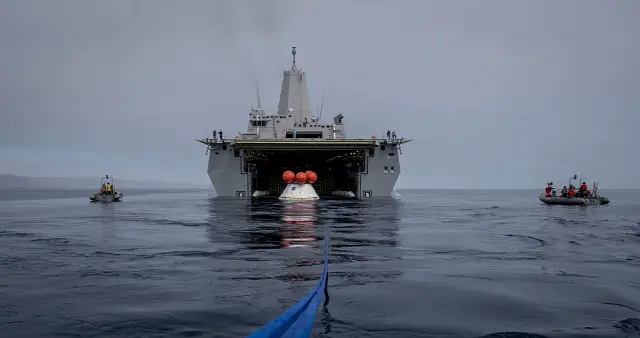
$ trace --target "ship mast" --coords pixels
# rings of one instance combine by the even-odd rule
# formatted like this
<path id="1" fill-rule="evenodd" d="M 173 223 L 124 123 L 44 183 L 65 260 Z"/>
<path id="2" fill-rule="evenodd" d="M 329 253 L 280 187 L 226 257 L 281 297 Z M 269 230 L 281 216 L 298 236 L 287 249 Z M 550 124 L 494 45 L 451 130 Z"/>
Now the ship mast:
<path id="1" fill-rule="evenodd" d="M 292 55 L 292 64 L 291 69 L 285 71 L 283 77 L 280 98 L 278 106 L 278 115 L 290 115 L 295 114 L 295 122 L 302 123 L 307 118 L 311 118 L 312 113 L 310 107 L 308 91 L 304 72 L 296 66 L 296 47 L 294 46 L 291 51 Z"/>
<path id="2" fill-rule="evenodd" d="M 293 59 L 292 69 L 290 70 L 295 71 L 297 70 L 296 65 L 296 59 L 295 61 L 296 53 L 296 47 L 294 47 L 296 46 L 292 47 L 292 51 Z"/>
<path id="3" fill-rule="evenodd" d="M 259 86 L 256 84 L 257 103 L 257 108 L 262 108 L 261 103 L 260 95 L 259 90 Z"/>

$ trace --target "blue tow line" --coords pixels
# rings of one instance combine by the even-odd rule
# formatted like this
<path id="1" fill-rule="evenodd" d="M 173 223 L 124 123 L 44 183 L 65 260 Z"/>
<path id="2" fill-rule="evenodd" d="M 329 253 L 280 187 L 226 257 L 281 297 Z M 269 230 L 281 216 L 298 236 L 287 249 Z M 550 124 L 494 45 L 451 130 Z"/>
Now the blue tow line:
<path id="1" fill-rule="evenodd" d="M 325 231 L 324 264 L 322 276 L 317 286 L 302 299 L 279 317 L 273 320 L 263 327 L 249 336 L 251 338 L 276 338 L 309 337 L 313 326 L 316 313 L 323 296 L 323 292 L 326 290 L 328 273 L 328 256 L 329 246 L 328 231 Z"/>

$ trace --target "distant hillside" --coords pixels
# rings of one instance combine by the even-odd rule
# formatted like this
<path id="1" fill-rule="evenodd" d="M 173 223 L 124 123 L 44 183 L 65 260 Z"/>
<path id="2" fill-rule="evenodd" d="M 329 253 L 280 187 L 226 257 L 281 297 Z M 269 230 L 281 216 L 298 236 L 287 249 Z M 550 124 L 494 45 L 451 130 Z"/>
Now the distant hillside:
<path id="1" fill-rule="evenodd" d="M 0 174 L 0 189 L 96 189 L 100 184 L 100 177 L 93 178 L 79 177 L 31 177 L 7 174 Z M 159 181 L 143 181 L 120 179 L 115 176 L 114 183 L 118 188 L 143 189 L 157 188 L 186 189 L 207 189 L 208 185 L 203 185 L 184 183 L 171 183 Z"/>

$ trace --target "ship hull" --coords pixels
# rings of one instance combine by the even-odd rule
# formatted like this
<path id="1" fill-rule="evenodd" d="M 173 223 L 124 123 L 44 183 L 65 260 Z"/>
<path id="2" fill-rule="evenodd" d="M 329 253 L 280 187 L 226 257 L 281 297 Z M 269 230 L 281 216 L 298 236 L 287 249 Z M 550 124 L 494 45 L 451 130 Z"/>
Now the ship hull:
<path id="1" fill-rule="evenodd" d="M 343 114 L 339 113 L 331 119 L 322 120 L 322 103 L 316 117 L 311 110 L 305 72 L 296 65 L 296 48 L 292 46 L 292 59 L 291 68 L 283 72 L 281 89 L 277 112 L 269 113 L 262 107 L 257 89 L 257 107 L 250 107 L 247 128 L 232 139 L 224 139 L 222 130 L 213 130 L 212 138 L 195 140 L 207 146 L 209 156 L 207 173 L 217 196 L 223 198 L 278 197 L 286 187 L 281 174 L 286 171 L 301 172 L 311 170 L 318 175 L 318 179 L 313 185 L 319 197 L 371 198 L 391 196 L 401 171 L 399 160 L 401 145 L 411 141 L 398 136 L 394 130 L 386 130 L 386 139 L 375 136 L 366 139 L 348 138 Z"/>
<path id="2" fill-rule="evenodd" d="M 231 142 L 223 144 L 213 144 L 210 148 L 207 172 L 217 197 L 226 198 L 250 198 L 266 184 L 258 181 L 270 180 L 274 182 L 269 187 L 270 193 L 266 195 L 257 195 L 276 197 L 281 193 L 285 185 L 281 178 L 281 164 L 274 158 L 275 163 L 271 163 L 256 170 L 252 170 L 250 156 L 253 150 L 257 149 L 256 145 L 240 147 Z M 368 148 L 358 148 L 348 149 L 345 145 L 341 145 L 342 149 L 330 149 L 336 152 L 343 151 L 362 152 L 362 160 L 363 166 L 359 171 L 350 173 L 348 186 L 343 189 L 338 188 L 322 189 L 322 184 L 332 179 L 320 171 L 316 171 L 313 162 L 310 167 L 319 174 L 319 178 L 317 184 L 319 197 L 340 196 L 340 190 L 351 191 L 356 198 L 367 198 L 390 197 L 401 172 L 399 157 L 399 148 L 397 144 L 387 144 L 374 141 Z M 323 151 L 328 151 L 328 142 L 320 141 L 297 152 L 294 158 L 302 157 L 308 154 L 318 154 Z M 284 152 L 290 147 L 278 145 L 277 150 Z M 329 172 L 334 168 L 328 167 Z M 266 174 L 273 177 L 264 177 Z"/>
<path id="3" fill-rule="evenodd" d="M 217 144 L 210 147 L 207 173 L 214 189 L 217 197 L 237 197 L 246 198 L 249 191 L 250 191 L 248 174 L 243 166 L 243 159 L 241 151 L 233 149 L 227 145 L 221 144 Z"/>

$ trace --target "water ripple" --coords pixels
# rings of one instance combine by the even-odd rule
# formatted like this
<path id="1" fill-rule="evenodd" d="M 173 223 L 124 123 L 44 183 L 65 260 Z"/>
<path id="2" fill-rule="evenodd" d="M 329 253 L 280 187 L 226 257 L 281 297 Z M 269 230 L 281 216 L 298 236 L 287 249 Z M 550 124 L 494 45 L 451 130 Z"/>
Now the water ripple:
<path id="1" fill-rule="evenodd" d="M 376 199 L 361 201 L 320 201 L 309 204 L 283 204 L 276 200 L 205 199 L 201 192 L 160 195 L 127 195 L 127 201 L 112 205 L 91 205 L 84 198 L 26 201 L 0 197 L 0 300 L 0 326 L 4 335 L 15 337 L 244 337 L 304 296 L 318 281 L 322 263 L 322 236 L 325 226 L 331 230 L 329 297 L 318 314 L 313 336 L 328 337 L 622 337 L 640 335 L 640 248 L 640 193 L 618 191 L 612 205 L 590 208 L 554 207 L 538 204 L 537 194 L 528 192 L 402 191 L 402 199 Z"/>

